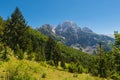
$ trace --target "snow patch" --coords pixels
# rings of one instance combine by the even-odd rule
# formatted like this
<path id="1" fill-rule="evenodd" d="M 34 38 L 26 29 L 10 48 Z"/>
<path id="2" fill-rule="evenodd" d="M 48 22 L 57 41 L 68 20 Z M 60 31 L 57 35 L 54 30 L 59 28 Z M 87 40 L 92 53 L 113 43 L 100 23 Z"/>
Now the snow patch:
<path id="1" fill-rule="evenodd" d="M 55 35 L 55 27 L 54 28 L 53 26 L 52 31 Z"/>

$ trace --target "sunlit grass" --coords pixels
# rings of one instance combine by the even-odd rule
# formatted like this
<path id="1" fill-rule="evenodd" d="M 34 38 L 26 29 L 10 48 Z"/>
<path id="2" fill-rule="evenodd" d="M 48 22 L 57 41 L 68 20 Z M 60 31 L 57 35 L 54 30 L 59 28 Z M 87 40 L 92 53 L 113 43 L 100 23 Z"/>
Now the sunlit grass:
<path id="1" fill-rule="evenodd" d="M 29 80 L 104 80 L 97 77 L 94 77 L 88 74 L 83 74 L 85 73 L 81 74 L 70 73 L 66 71 L 65 71 L 60 68 L 59 69 L 48 65 L 44 62 L 39 62 L 39 63 L 34 61 L 24 60 L 18 60 L 14 57 L 11 57 L 9 61 L 7 62 L 0 62 L 0 71 L 1 71 L 0 75 L 2 76 L 6 76 L 6 75 L 1 75 L 1 73 L 6 72 L 10 73 L 7 76 L 9 77 L 13 77 L 14 76 L 15 78 L 19 78 L 20 77 L 21 79 L 21 75 L 24 79 L 26 77 L 30 77 L 31 79 Z"/>

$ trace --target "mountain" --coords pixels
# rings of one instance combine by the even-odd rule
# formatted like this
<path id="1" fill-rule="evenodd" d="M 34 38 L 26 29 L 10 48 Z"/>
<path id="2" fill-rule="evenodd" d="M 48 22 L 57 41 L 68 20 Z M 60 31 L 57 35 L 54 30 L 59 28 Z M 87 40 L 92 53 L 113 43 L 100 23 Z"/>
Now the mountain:
<path id="1" fill-rule="evenodd" d="M 55 36 L 54 28 L 56 28 L 54 26 L 49 24 L 46 24 L 41 27 L 43 28 L 38 28 L 38 30 L 48 36 Z"/>
<path id="2" fill-rule="evenodd" d="M 66 21 L 62 23 L 61 23 L 56 26 L 54 26 L 47 24 L 46 26 L 46 24 L 39 28 L 37 30 L 48 36 L 49 36 L 55 39 L 56 40 L 61 42 L 68 46 L 70 46 L 77 49 L 84 51 L 84 52 L 93 53 L 93 52 L 98 46 L 99 42 L 102 42 L 103 47 L 107 50 L 110 50 L 110 45 L 113 41 L 114 43 L 114 39 L 108 36 L 102 35 L 97 34 L 92 31 L 92 30 L 87 27 L 82 28 L 75 23 L 76 22 L 70 21 Z"/>
<path id="3" fill-rule="evenodd" d="M 87 27 L 83 27 L 82 30 L 83 32 L 92 33 L 93 31 Z"/>
<path id="4" fill-rule="evenodd" d="M 110 38 L 115 38 L 114 34 L 107 34 L 107 36 L 112 37 Z"/>

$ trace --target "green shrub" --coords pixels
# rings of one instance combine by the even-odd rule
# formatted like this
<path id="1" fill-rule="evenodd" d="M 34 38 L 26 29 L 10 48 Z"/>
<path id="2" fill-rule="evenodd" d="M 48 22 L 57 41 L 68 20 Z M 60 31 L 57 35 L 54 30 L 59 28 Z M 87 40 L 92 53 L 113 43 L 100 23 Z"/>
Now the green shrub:
<path id="1" fill-rule="evenodd" d="M 71 63 L 68 67 L 68 71 L 72 73 L 76 72 L 77 70 L 77 69 L 74 63 Z"/>
<path id="2" fill-rule="evenodd" d="M 78 77 L 78 74 L 73 74 L 73 77 L 76 78 Z"/>
<path id="3" fill-rule="evenodd" d="M 28 74 L 20 75 L 21 74 L 13 76 L 13 79 L 11 80 L 31 80 L 32 79 L 31 75 Z"/>
<path id="4" fill-rule="evenodd" d="M 4 78 L 4 76 L 2 75 L 0 75 L 0 78 Z"/>
<path id="5" fill-rule="evenodd" d="M 120 75 L 118 73 L 114 73 L 111 78 L 114 80 L 120 80 Z"/>
<path id="6" fill-rule="evenodd" d="M 64 61 L 61 61 L 61 67 L 64 69 L 66 69 L 66 66 Z"/>
<path id="7" fill-rule="evenodd" d="M 49 60 L 51 61 L 47 61 L 47 65 L 48 64 L 52 66 L 54 66 L 55 65 L 53 60 Z"/>
<path id="8" fill-rule="evenodd" d="M 77 72 L 79 73 L 83 73 L 83 67 L 79 65 L 77 68 Z"/>
<path id="9" fill-rule="evenodd" d="M 30 62 L 26 60 L 17 60 L 13 58 L 14 59 L 9 60 L 5 65 L 6 65 L 6 71 L 10 72 L 9 73 L 9 80 L 37 80 L 36 76 L 34 74 L 38 73 L 39 71 L 39 67 L 38 66 L 40 65 L 36 65 L 36 63 Z M 33 65 L 30 64 L 32 63 Z"/>
<path id="10" fill-rule="evenodd" d="M 46 78 L 46 73 L 43 73 L 41 77 L 44 78 Z"/>
<path id="11" fill-rule="evenodd" d="M 93 74 L 91 75 L 98 76 L 98 70 L 94 69 L 94 71 L 93 69 L 91 73 Z"/>

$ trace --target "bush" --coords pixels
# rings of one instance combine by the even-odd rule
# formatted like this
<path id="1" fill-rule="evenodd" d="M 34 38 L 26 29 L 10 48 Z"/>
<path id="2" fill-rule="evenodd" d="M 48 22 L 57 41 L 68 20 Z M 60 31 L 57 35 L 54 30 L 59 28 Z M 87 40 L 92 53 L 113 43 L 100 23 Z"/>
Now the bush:
<path id="1" fill-rule="evenodd" d="M 79 65 L 77 68 L 77 72 L 79 73 L 83 73 L 83 67 Z"/>
<path id="2" fill-rule="evenodd" d="M 20 60 L 24 58 L 24 53 L 22 49 L 20 49 L 20 47 L 17 43 L 17 46 L 15 48 L 15 54 L 18 54 L 16 55 L 19 60 L 20 58 Z"/>
<path id="3" fill-rule="evenodd" d="M 93 74 L 91 75 L 98 76 L 98 70 L 94 69 L 94 71 L 93 69 L 91 73 Z"/>
<path id="4" fill-rule="evenodd" d="M 77 70 L 77 69 L 74 63 L 71 63 L 68 67 L 68 71 L 72 73 L 76 72 Z"/>
<path id="5" fill-rule="evenodd" d="M 10 52 L 10 48 L 5 45 L 0 43 L 0 60 L 4 61 L 8 61 L 9 60 L 9 56 L 11 51 Z"/>
<path id="6" fill-rule="evenodd" d="M 66 69 L 66 66 L 64 61 L 61 61 L 61 67 L 64 69 Z"/>
<path id="7" fill-rule="evenodd" d="M 54 66 L 55 65 L 53 60 L 49 60 L 51 61 L 47 61 L 47 65 L 48 64 L 52 66 Z"/>
<path id="8" fill-rule="evenodd" d="M 73 74 L 73 77 L 76 78 L 78 77 L 78 74 Z"/>
<path id="9" fill-rule="evenodd" d="M 41 77 L 44 78 L 46 78 L 46 73 L 43 73 Z"/>
<path id="10" fill-rule="evenodd" d="M 72 73 L 76 72 L 79 73 L 83 73 L 83 72 L 87 73 L 87 70 L 83 68 L 84 67 L 80 64 L 76 64 L 72 63 L 68 66 L 68 71 Z"/>
<path id="11" fill-rule="evenodd" d="M 118 73 L 114 73 L 111 78 L 114 80 L 120 80 L 120 77 Z"/>
<path id="12" fill-rule="evenodd" d="M 17 60 L 13 58 L 10 58 L 12 59 L 8 61 L 5 65 L 8 65 L 6 67 L 6 71 L 10 72 L 9 73 L 9 80 L 37 80 L 36 76 L 33 74 L 37 74 L 35 73 L 39 72 L 40 68 L 39 70 L 39 65 L 38 65 L 35 63 L 31 62 L 24 60 Z M 32 63 L 33 65 L 30 64 Z"/>
<path id="13" fill-rule="evenodd" d="M 28 74 L 20 75 L 21 74 L 13 76 L 13 79 L 11 80 L 33 80 L 31 76 L 31 75 Z"/>

